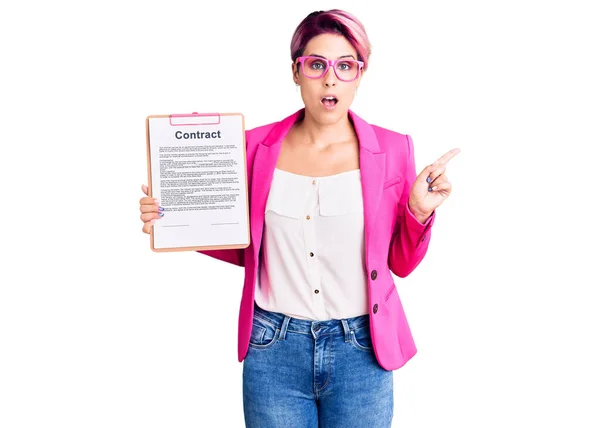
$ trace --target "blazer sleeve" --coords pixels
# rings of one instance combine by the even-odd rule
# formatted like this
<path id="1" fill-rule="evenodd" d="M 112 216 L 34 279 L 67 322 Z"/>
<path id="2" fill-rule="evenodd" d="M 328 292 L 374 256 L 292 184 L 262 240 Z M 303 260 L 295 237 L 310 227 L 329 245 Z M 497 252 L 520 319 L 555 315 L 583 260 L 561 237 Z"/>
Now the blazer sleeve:
<path id="1" fill-rule="evenodd" d="M 388 256 L 388 263 L 391 271 L 396 275 L 403 278 L 408 276 L 419 264 L 424 258 L 428 248 L 431 234 L 431 228 L 434 222 L 436 213 L 435 210 L 425 222 L 424 224 L 419 222 L 408 207 L 408 202 L 411 190 L 413 185 L 416 180 L 416 171 L 413 141 L 410 135 L 406 135 L 407 146 L 407 157 L 405 179 L 401 197 L 400 198 L 396 222 L 392 236 Z"/>
<path id="2" fill-rule="evenodd" d="M 245 263 L 244 256 L 244 249 L 228 249 L 226 250 L 209 250 L 197 251 L 197 252 L 217 259 L 223 261 L 239 266 L 243 267 Z"/>

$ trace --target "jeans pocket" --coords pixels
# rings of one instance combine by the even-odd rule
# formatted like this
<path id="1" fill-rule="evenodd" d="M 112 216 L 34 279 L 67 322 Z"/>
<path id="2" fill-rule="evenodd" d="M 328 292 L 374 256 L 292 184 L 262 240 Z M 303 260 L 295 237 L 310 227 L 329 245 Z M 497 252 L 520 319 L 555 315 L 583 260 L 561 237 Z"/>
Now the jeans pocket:
<path id="1" fill-rule="evenodd" d="M 369 352 L 373 350 L 373 347 L 371 338 L 370 329 L 369 325 L 356 328 L 350 331 L 351 338 L 350 343 L 356 348 L 360 350 Z"/>
<path id="2" fill-rule="evenodd" d="M 256 349 L 265 349 L 269 348 L 275 344 L 279 336 L 280 329 L 265 321 L 255 315 L 254 318 L 250 337 L 249 346 L 250 346 Z"/>

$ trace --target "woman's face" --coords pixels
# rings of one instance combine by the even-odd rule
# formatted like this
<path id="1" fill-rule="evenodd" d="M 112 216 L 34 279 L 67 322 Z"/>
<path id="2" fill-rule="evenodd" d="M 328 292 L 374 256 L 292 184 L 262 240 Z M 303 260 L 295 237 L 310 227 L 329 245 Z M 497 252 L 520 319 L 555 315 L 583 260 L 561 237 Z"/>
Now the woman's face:
<path id="1" fill-rule="evenodd" d="M 293 76 L 295 82 L 300 85 L 302 98 L 306 109 L 306 114 L 310 114 L 316 121 L 322 124 L 332 124 L 347 116 L 348 110 L 353 101 L 362 76 L 362 69 L 357 80 L 347 82 L 339 79 L 335 74 L 334 69 L 330 66 L 326 74 L 319 78 L 311 79 L 303 74 L 301 67 L 297 70 L 294 63 L 292 66 Z M 334 60 L 342 58 L 354 60 L 358 59 L 356 51 L 344 36 L 336 34 L 322 34 L 311 39 L 304 52 L 303 56 L 319 56 L 330 60 Z M 340 75 L 350 67 L 341 63 L 337 70 Z M 317 70 L 322 67 L 324 63 L 318 62 L 312 65 L 312 70 Z M 335 101 L 330 101 L 325 97 L 334 97 Z M 310 64 L 306 62 L 306 69 L 308 72 Z"/>

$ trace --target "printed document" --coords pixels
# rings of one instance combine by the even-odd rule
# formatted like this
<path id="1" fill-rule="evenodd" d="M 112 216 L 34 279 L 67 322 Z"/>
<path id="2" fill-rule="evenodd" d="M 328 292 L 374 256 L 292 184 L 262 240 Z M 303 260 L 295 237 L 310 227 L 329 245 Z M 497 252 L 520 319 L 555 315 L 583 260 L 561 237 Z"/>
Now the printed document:
<path id="1" fill-rule="evenodd" d="M 245 142 L 243 115 L 238 114 L 224 115 L 179 117 L 163 116 L 148 116 L 147 124 L 148 150 L 152 197 L 157 198 L 165 216 L 156 220 L 153 227 L 153 250 L 190 250 L 211 247 L 230 246 L 241 248 L 249 246 L 249 226 Z"/>

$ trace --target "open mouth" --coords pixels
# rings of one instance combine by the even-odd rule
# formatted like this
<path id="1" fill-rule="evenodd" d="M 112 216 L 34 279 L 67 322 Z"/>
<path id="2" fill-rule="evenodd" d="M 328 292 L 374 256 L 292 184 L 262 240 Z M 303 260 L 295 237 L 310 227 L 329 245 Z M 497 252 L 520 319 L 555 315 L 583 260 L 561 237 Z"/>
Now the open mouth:
<path id="1" fill-rule="evenodd" d="M 323 97 L 321 100 L 322 104 L 329 108 L 333 107 L 337 104 L 338 100 L 337 98 L 330 96 L 326 97 Z"/>

